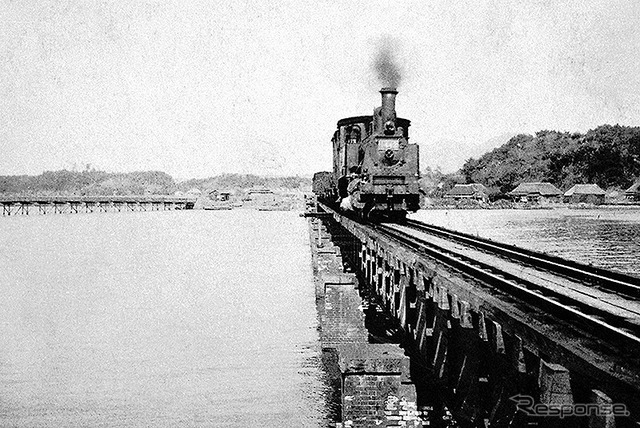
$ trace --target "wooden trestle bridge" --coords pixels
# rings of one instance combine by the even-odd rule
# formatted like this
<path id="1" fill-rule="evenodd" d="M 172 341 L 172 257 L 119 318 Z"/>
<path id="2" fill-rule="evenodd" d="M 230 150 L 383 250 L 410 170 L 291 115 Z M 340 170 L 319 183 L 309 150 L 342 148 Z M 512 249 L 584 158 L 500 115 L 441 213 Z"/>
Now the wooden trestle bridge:
<path id="1" fill-rule="evenodd" d="M 189 209 L 193 208 L 196 198 L 189 196 L 166 196 L 142 195 L 140 196 L 29 196 L 0 197 L 0 204 L 2 208 L 2 216 L 38 214 L 39 215 L 49 214 L 107 212 L 136 211 L 155 211 Z"/>

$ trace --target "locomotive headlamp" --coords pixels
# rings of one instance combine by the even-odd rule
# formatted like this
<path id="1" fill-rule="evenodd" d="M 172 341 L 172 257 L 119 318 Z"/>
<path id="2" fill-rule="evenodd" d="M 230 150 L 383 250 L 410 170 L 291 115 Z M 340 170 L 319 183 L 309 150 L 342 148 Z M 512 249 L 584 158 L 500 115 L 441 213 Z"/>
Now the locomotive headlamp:
<path id="1" fill-rule="evenodd" d="M 396 129 L 395 125 L 393 121 L 390 120 L 386 122 L 384 128 L 384 133 L 387 135 L 392 135 L 394 134 Z"/>
<path id="2" fill-rule="evenodd" d="M 390 159 L 393 158 L 394 154 L 393 150 L 389 149 L 388 148 L 385 152 L 385 157 Z"/>

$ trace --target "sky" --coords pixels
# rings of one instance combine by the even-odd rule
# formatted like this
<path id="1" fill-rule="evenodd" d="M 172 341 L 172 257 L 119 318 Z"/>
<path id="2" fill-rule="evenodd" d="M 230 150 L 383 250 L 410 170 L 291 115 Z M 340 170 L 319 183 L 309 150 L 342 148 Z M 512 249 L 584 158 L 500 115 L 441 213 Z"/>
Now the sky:
<path id="1" fill-rule="evenodd" d="M 331 168 L 331 138 L 339 118 L 370 114 L 380 103 L 379 89 L 386 83 L 378 80 L 374 64 L 382 46 L 391 46 L 390 55 L 401 72 L 396 107 L 398 115 L 411 120 L 410 139 L 420 145 L 421 165 L 453 173 L 470 157 L 477 157 L 514 135 L 548 129 L 581 133 L 604 124 L 640 125 L 640 2 L 635 0 L 529 1 L 490 0 L 392 1 L 265 0 L 224 2 L 178 0 L 174 1 L 0 0 L 0 175 L 38 174 L 45 170 L 94 168 L 114 172 L 162 170 L 179 179 L 207 177 L 226 172 L 272 175 L 309 174 Z"/>

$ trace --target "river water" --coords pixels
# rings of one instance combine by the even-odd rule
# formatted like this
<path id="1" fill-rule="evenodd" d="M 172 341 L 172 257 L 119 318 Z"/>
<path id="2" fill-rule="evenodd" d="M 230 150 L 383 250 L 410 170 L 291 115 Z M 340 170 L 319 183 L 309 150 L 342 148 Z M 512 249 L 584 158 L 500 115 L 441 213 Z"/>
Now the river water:
<path id="1" fill-rule="evenodd" d="M 33 427 L 121 427 L 324 426 L 325 408 L 316 312 L 306 222 L 295 212 L 232 211 L 181 211 L 0 217 L 0 426 Z"/>
<path id="2" fill-rule="evenodd" d="M 306 222 L 294 212 L 231 211 L 179 211 L 0 217 L 0 426 L 15 427 L 118 427 L 327 426 L 326 390 L 321 367 L 316 314 Z M 640 252 L 640 210 L 424 210 L 412 216 L 423 221 L 613 269 L 640 275 L 637 256 Z"/>
<path id="3" fill-rule="evenodd" d="M 496 210 L 461 209 L 443 210 L 423 210 L 409 217 L 428 223 L 559 256 L 580 262 L 640 276 L 640 264 L 638 260 L 640 252 L 640 209 L 619 208 L 581 209 L 559 208 L 553 209 L 519 210 L 514 209 Z"/>

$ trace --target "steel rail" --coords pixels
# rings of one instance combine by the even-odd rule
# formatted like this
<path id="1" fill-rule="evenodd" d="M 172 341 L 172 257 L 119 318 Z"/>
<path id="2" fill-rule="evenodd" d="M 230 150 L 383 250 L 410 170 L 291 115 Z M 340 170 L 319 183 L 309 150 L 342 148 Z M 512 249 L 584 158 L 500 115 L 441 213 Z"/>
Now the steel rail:
<path id="1" fill-rule="evenodd" d="M 407 220 L 406 226 L 419 231 L 439 236 L 481 249 L 489 251 L 493 254 L 499 254 L 504 257 L 530 265 L 537 268 L 541 268 L 556 274 L 566 276 L 570 278 L 588 282 L 616 293 L 620 293 L 635 298 L 640 298 L 640 278 L 572 261 L 507 244 L 501 243 L 487 239 L 473 236 L 465 233 L 454 231 L 437 226 L 427 224 L 414 220 Z"/>
<path id="2" fill-rule="evenodd" d="M 640 351 L 639 327 L 627 322 L 624 318 L 591 306 L 567 296 L 506 272 L 502 272 L 497 267 L 474 260 L 469 257 L 441 248 L 434 244 L 418 237 L 387 225 L 371 226 L 380 233 L 386 236 L 427 255 L 443 263 L 499 289 L 528 303 L 548 311 L 550 314 L 569 321 L 576 321 L 596 333 L 606 341 L 618 342 L 633 347 L 636 351 Z"/>

